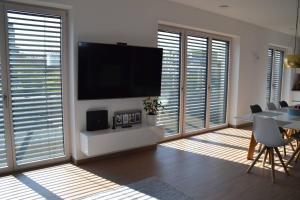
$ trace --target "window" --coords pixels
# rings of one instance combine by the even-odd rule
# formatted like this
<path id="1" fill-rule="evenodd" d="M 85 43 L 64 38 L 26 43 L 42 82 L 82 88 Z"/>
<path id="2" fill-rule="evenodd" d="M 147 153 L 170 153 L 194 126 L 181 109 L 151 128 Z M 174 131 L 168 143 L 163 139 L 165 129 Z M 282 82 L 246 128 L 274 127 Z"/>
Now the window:
<path id="1" fill-rule="evenodd" d="M 284 54 L 284 50 L 279 49 L 275 48 L 269 48 L 268 51 L 267 75 L 267 77 L 266 102 L 272 102 L 276 105 L 278 106 L 281 98 L 281 92 L 282 78 L 283 64 Z"/>
<path id="2" fill-rule="evenodd" d="M 60 11 L 9 4 L 5 4 L 4 15 L 5 24 L 3 32 L 8 32 L 2 42 L 1 40 L 1 50 L 3 57 L 7 58 L 3 64 L 2 69 L 1 83 L 7 87 L 1 87 L 1 95 L 5 95 L 4 101 L 0 100 L 0 135 L 0 167 L 6 165 L 12 170 L 24 166 L 31 166 L 53 161 L 66 160 L 66 156 L 64 122 L 63 101 L 64 97 L 63 92 L 63 75 L 64 21 L 64 12 Z M 3 119 L 7 120 L 5 125 L 9 125 L 9 129 L 3 129 Z M 2 111 L 3 103 L 5 112 Z M 6 152 L 12 152 L 9 156 Z"/>
<path id="3" fill-rule="evenodd" d="M 30 13 L 11 10 L 7 11 L 8 33 L 9 63 L 10 68 L 11 96 L 14 139 L 16 158 L 17 164 L 27 163 L 39 160 L 43 160 L 64 155 L 63 134 L 62 90 L 61 71 L 61 20 L 59 16 L 48 16 L 36 13 Z"/>
<path id="4" fill-rule="evenodd" d="M 181 34 L 164 31 L 158 31 L 158 47 L 163 49 L 163 58 L 162 79 L 161 94 L 160 99 L 165 107 L 164 111 L 160 112 L 158 118 L 158 124 L 164 125 L 165 129 L 165 135 L 167 136 L 177 134 L 179 131 L 179 123 L 178 125 L 179 118 L 180 96 L 180 87 L 181 53 Z"/>
<path id="5" fill-rule="evenodd" d="M 185 99 L 186 103 L 185 108 L 185 131 L 188 132 L 204 128 L 206 123 L 206 108 L 207 100 L 206 102 L 207 88 L 207 68 L 208 42 L 208 38 L 203 37 L 191 36 L 187 35 L 187 55 L 186 78 L 186 82 Z"/>
<path id="6" fill-rule="evenodd" d="M 212 42 L 211 65 L 211 72 L 210 79 L 211 86 L 210 96 L 211 94 L 210 101 L 210 125 L 215 126 L 226 123 L 227 96 L 227 81 L 228 73 L 229 51 L 229 42 L 220 40 L 213 39 Z"/>
<path id="7" fill-rule="evenodd" d="M 158 33 L 158 47 L 163 48 L 163 55 L 162 90 L 160 99 L 166 109 L 158 114 L 158 125 L 164 125 L 165 129 L 165 136 L 187 134 L 206 129 L 219 126 L 226 125 L 227 121 L 227 96 L 229 57 L 229 40 L 226 38 L 194 31 L 164 26 L 160 26 Z"/>

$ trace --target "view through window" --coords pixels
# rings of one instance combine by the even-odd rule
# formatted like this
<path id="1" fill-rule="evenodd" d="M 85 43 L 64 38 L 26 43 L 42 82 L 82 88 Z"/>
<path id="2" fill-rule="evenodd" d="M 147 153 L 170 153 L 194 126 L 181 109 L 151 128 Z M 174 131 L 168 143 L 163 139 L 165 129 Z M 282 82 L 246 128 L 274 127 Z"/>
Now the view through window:
<path id="1" fill-rule="evenodd" d="M 8 32 L 1 43 L 1 49 L 2 55 L 7 58 L 1 68 L 1 82 L 0 87 L 1 91 L 0 110 L 0 167 L 17 168 L 23 165 L 37 165 L 42 162 L 58 159 L 63 159 L 66 157 L 64 136 L 63 99 L 63 37 L 63 22 L 64 12 L 60 11 L 43 9 L 39 12 L 37 8 L 10 5 L 3 6 L 4 10 L 5 22 L 4 32 Z M 9 129 L 5 130 L 3 126 L 3 119 L 7 119 L 6 124 Z M 7 152 L 12 152 L 9 158 Z M 1 85 L 6 84 L 5 90 Z"/>
<path id="2" fill-rule="evenodd" d="M 278 106 L 281 99 L 281 95 L 282 75 L 283 67 L 284 51 L 279 49 L 273 48 L 269 48 L 268 51 L 267 76 L 267 78 L 266 99 L 267 103 L 271 102 Z"/>
<path id="3" fill-rule="evenodd" d="M 229 39 L 218 36 L 183 29 L 161 26 L 158 32 L 158 47 L 163 49 L 163 59 L 161 95 L 160 99 L 165 107 L 165 110 L 159 112 L 158 120 L 158 124 L 164 126 L 165 130 L 165 136 L 174 136 L 189 133 L 209 128 L 223 125 L 227 123 L 227 98 L 228 76 L 230 44 Z"/>

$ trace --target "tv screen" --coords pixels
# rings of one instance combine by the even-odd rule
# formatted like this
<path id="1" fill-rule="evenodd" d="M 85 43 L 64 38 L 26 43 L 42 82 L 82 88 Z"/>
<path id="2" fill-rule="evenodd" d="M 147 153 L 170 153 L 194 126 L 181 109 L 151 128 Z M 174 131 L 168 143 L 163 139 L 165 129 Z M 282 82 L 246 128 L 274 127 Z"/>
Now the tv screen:
<path id="1" fill-rule="evenodd" d="M 162 49 L 156 48 L 130 46 L 107 44 L 90 43 L 84 42 L 79 42 L 78 53 L 78 100 L 115 98 L 137 97 L 154 96 L 160 96 L 161 84 L 162 54 Z"/>

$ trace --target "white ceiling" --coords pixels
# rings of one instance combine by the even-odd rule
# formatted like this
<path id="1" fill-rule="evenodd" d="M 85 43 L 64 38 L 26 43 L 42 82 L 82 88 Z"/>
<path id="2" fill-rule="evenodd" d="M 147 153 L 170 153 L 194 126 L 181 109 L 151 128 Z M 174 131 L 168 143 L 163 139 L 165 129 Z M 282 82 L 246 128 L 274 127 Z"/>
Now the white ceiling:
<path id="1" fill-rule="evenodd" d="M 230 17 L 244 21 L 261 26 L 277 31 L 289 34 L 294 34 L 295 30 L 296 16 L 297 4 L 297 0 L 168 0 L 175 2 L 194 7 L 222 15 Z M 220 8 L 219 5 L 228 5 L 228 8 Z"/>

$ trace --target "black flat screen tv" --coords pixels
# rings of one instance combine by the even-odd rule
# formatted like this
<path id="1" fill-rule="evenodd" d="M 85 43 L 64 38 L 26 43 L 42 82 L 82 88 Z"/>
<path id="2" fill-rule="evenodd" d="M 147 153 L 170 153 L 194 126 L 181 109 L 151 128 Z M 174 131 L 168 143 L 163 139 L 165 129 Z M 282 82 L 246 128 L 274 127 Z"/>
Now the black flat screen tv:
<path id="1" fill-rule="evenodd" d="M 81 100 L 102 99 L 115 98 L 140 97 L 153 96 L 160 96 L 161 88 L 162 53 L 162 49 L 158 48 L 142 47 L 122 45 L 106 44 L 79 42 L 78 51 L 78 99 Z"/>

